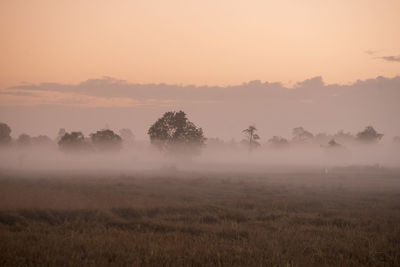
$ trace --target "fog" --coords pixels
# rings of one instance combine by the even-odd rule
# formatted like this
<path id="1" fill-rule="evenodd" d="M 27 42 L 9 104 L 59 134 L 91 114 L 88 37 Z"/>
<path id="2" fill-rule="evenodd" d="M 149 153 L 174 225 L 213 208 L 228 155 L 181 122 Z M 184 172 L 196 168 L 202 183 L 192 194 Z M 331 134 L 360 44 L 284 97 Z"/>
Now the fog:
<path id="1" fill-rule="evenodd" d="M 283 148 L 274 148 L 267 145 L 263 145 L 252 150 L 240 143 L 230 142 L 218 145 L 205 145 L 199 155 L 170 155 L 161 152 L 148 142 L 137 142 L 124 146 L 121 150 L 109 152 L 65 152 L 60 150 L 56 144 L 42 146 L 20 147 L 9 147 L 0 149 L 0 168 L 4 170 L 39 171 L 43 170 L 76 171 L 94 171 L 103 170 L 127 173 L 131 171 L 156 170 L 165 172 L 186 171 L 219 171 L 274 172 L 293 171 L 299 168 L 304 169 L 310 168 L 319 170 L 323 172 L 328 172 L 336 168 L 345 168 L 349 170 L 366 169 L 376 170 L 382 168 L 400 168 L 400 144 L 392 143 L 388 144 L 384 143 L 362 145 L 362 144 L 346 147 L 336 148 L 314 145 L 289 145 Z"/>
<path id="2" fill-rule="evenodd" d="M 66 84 L 50 83 L 18 85 L 0 90 L 0 121 L 9 125 L 13 141 L 22 133 L 33 135 L 48 135 L 52 141 L 46 145 L 19 146 L 15 141 L 11 146 L 0 148 L 0 169 L 28 169 L 81 170 L 104 169 L 125 171 L 132 170 L 245 170 L 249 171 L 268 170 L 285 170 L 289 167 L 314 167 L 326 171 L 336 167 L 357 168 L 354 166 L 385 167 L 399 167 L 400 152 L 399 138 L 396 143 L 393 138 L 400 135 L 398 120 L 400 91 L 400 76 L 391 78 L 379 77 L 344 85 L 324 83 L 321 76 L 298 82 L 290 87 L 278 82 L 262 82 L 258 80 L 232 86 L 204 86 L 153 84 L 135 84 L 112 78 L 90 79 L 78 84 Z M 184 110 L 189 120 L 202 129 L 207 140 L 197 156 L 177 156 L 164 153 L 152 145 L 147 134 L 149 128 L 165 111 Z M 63 127 L 69 132 L 78 131 L 87 136 L 98 129 L 111 128 L 117 133 L 118 129 L 131 128 L 135 136 L 135 141 L 124 142 L 121 149 L 113 152 L 97 151 L 70 153 L 63 152 L 57 143 L 57 131 Z M 254 125 L 260 138 L 258 147 L 249 149 L 243 142 L 243 130 L 249 125 Z M 357 134 L 367 126 L 373 126 L 382 135 L 368 143 L 357 142 Z M 291 131 L 296 127 L 312 137 L 307 141 L 299 142 Z M 329 140 L 338 141 L 339 147 L 329 147 Z M 284 140 L 284 146 L 279 143 L 280 139 Z"/>

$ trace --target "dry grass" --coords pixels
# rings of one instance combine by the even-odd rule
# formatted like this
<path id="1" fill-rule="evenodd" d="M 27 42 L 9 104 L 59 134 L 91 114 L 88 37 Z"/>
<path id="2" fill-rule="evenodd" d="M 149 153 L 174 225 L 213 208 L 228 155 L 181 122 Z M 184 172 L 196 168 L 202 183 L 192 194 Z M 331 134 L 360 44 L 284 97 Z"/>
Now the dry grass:
<path id="1" fill-rule="evenodd" d="M 245 266 L 400 266 L 400 178 L 397 172 L 336 172 L 326 175 L 314 171 L 298 173 L 260 173 L 246 174 L 177 172 L 168 174 L 154 173 L 137 173 L 126 175 L 104 174 L 43 173 L 29 174 L 6 172 L 0 173 L 0 266 Z"/>

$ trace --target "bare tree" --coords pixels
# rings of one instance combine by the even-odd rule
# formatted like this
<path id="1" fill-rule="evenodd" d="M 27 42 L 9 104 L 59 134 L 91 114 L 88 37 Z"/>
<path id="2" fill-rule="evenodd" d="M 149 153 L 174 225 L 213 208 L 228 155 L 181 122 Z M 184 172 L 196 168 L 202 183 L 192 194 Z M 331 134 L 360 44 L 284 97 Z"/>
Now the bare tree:
<path id="1" fill-rule="evenodd" d="M 257 132 L 257 128 L 253 125 L 250 125 L 248 128 L 242 131 L 245 134 L 246 138 L 246 142 L 248 145 L 250 150 L 251 150 L 256 147 L 260 146 L 259 142 L 258 141 L 260 138 L 258 134 L 255 132 Z"/>

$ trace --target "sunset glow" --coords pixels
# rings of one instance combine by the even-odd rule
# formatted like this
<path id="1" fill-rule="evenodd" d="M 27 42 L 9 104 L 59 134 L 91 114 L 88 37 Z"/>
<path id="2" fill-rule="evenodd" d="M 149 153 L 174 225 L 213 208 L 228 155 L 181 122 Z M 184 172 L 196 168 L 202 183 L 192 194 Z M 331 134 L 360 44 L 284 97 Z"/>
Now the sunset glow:
<path id="1" fill-rule="evenodd" d="M 382 75 L 392 77 L 400 74 L 400 63 L 387 57 L 397 57 L 400 53 L 399 14 L 400 2 L 396 0 L 377 1 L 353 0 L 320 1 L 314 0 L 288 1 L 240 1 L 236 0 L 206 1 L 104 1 L 50 1 L 41 0 L 35 1 L 5 0 L 0 2 L 0 88 L 26 83 L 56 82 L 61 83 L 78 83 L 87 79 L 110 76 L 136 83 L 153 83 L 215 85 L 232 85 L 253 80 L 257 80 L 290 84 L 312 77 L 321 75 L 327 83 L 346 83 Z"/>
<path id="2" fill-rule="evenodd" d="M 138 266 L 142 267 L 173 266 L 292 266 L 400 266 L 400 0 L 0 0 L 0 266 Z"/>

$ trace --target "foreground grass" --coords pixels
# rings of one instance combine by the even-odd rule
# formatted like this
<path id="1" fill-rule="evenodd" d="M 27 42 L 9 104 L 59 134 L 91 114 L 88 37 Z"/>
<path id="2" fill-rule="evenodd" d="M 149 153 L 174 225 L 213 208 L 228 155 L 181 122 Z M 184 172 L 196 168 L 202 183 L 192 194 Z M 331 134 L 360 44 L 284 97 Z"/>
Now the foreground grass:
<path id="1" fill-rule="evenodd" d="M 27 174 L 4 172 L 0 176 L 0 266 L 268 266 L 400 266 L 400 177 L 395 173 L 334 173 L 324 175 L 317 172 L 261 174 L 183 173 L 178 172 L 169 174 L 141 173 L 126 175 L 104 174 Z"/>

